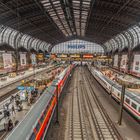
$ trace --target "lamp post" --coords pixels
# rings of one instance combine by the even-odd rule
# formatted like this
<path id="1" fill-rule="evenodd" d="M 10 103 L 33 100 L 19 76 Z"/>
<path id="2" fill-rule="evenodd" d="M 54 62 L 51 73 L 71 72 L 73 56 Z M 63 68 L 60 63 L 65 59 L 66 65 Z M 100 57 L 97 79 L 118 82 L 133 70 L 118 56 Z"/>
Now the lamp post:
<path id="1" fill-rule="evenodd" d="M 124 100 L 125 96 L 125 91 L 126 87 L 131 86 L 129 85 L 134 86 L 138 86 L 139 87 L 140 86 L 140 82 L 134 82 L 133 80 L 129 81 L 127 79 L 126 80 L 124 76 L 125 74 L 124 72 L 124 75 L 123 76 L 119 76 L 118 78 L 118 82 L 121 86 L 122 85 L 121 97 L 120 104 L 119 116 L 118 123 L 120 126 L 122 123 L 123 109 Z"/>
<path id="2" fill-rule="evenodd" d="M 124 100 L 125 94 L 125 90 L 126 86 L 123 82 L 122 86 L 121 97 L 120 107 L 119 116 L 118 124 L 121 125 L 122 123 L 123 109 Z"/>
<path id="3" fill-rule="evenodd" d="M 58 81 L 55 82 L 55 80 L 53 86 L 57 87 L 56 88 L 56 119 L 55 123 L 59 125 L 59 103 L 58 105 L 59 101 L 59 98 L 58 93 L 59 95 L 58 86 Z"/>

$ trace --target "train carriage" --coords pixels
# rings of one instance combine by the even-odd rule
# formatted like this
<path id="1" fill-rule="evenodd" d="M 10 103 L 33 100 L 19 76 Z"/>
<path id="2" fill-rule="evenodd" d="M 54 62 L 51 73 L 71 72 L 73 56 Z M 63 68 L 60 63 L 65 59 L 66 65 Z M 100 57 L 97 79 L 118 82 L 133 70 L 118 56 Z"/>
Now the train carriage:
<path id="1" fill-rule="evenodd" d="M 95 78 L 106 90 L 117 102 L 120 102 L 121 98 L 121 93 L 122 87 L 115 82 L 111 80 L 105 76 L 99 71 L 95 69 L 92 67 L 88 66 L 89 70 Z M 132 92 L 126 89 L 125 93 L 124 102 L 124 106 L 136 119 L 140 121 L 140 94 Z"/>

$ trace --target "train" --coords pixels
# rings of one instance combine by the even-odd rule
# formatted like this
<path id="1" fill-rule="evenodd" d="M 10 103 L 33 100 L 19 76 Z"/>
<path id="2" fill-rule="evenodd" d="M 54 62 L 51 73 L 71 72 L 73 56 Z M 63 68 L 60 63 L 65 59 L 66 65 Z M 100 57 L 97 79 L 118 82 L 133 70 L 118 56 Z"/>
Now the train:
<path id="1" fill-rule="evenodd" d="M 46 89 L 40 98 L 36 103 L 33 108 L 29 111 L 23 120 L 7 138 L 7 140 L 13 140 L 17 139 L 24 140 L 26 139 L 31 140 L 39 140 L 44 139 L 49 127 L 53 116 L 56 108 L 57 102 L 59 99 L 63 89 L 71 74 L 71 72 L 74 67 L 74 65 L 69 65 L 68 67 L 63 70 L 55 80 L 53 80 L 52 84 Z"/>
<path id="2" fill-rule="evenodd" d="M 99 71 L 90 65 L 88 65 L 88 68 L 91 73 L 94 77 L 107 92 L 109 94 L 110 94 L 119 104 L 121 100 L 121 96 L 122 86 L 120 85 L 116 82 L 111 80 L 107 77 L 104 75 Z M 140 122 L 140 94 L 135 92 L 129 91 L 131 90 L 126 89 L 125 92 L 124 103 L 123 105 L 126 110 L 135 118 Z"/>
<path id="3" fill-rule="evenodd" d="M 46 107 L 46 108 L 42 113 L 39 120 L 37 122 L 36 126 L 35 126 L 29 139 L 30 140 L 41 140 L 46 135 L 43 135 L 47 132 L 51 119 L 49 118 L 52 118 L 53 114 L 54 111 L 57 103 L 57 96 L 54 95 L 58 94 L 58 99 L 60 96 L 61 91 L 62 93 L 63 87 L 64 87 L 68 77 L 70 74 L 73 67 L 74 66 L 70 66 L 64 70 L 52 83 L 52 85 L 48 88 L 48 92 L 52 94 L 52 98 L 51 96 L 49 103 Z M 56 86 L 57 84 L 57 88 Z"/>

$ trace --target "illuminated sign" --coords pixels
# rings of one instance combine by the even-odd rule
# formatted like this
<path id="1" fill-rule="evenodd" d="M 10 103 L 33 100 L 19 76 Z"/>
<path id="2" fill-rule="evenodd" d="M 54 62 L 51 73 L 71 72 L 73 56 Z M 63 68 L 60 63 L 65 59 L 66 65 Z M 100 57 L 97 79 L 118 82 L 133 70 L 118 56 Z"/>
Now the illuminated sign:
<path id="1" fill-rule="evenodd" d="M 76 45 L 68 45 L 68 49 L 85 49 L 85 45 L 79 44 L 80 45 L 74 44 Z"/>
<path id="2" fill-rule="evenodd" d="M 84 56 L 83 54 L 83 58 L 93 58 L 93 55 L 89 54 L 85 54 Z"/>
<path id="3" fill-rule="evenodd" d="M 60 54 L 62 55 L 57 55 L 57 57 L 62 58 L 67 58 L 67 55 L 65 54 Z"/>
<path id="4" fill-rule="evenodd" d="M 80 55 L 78 54 L 74 54 L 69 56 L 72 58 L 80 58 Z"/>
<path id="5" fill-rule="evenodd" d="M 40 53 L 38 54 L 37 55 L 37 59 L 39 60 L 43 60 L 43 55 L 44 54 Z"/>
<path id="6" fill-rule="evenodd" d="M 50 58 L 50 55 L 48 54 L 45 55 L 46 58 Z"/>

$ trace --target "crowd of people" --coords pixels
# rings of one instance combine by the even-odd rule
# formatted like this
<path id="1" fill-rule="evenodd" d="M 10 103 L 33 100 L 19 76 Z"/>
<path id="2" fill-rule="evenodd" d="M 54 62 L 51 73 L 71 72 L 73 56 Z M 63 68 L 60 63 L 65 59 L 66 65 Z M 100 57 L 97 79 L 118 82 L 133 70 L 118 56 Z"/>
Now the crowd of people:
<path id="1" fill-rule="evenodd" d="M 23 110 L 23 106 L 22 101 L 20 98 L 19 94 L 14 95 L 16 96 L 12 95 L 10 98 L 10 101 L 4 104 L 3 107 L 3 119 L 5 119 L 5 127 L 6 131 L 8 131 L 12 130 L 14 126 L 19 122 L 17 121 L 14 122 L 12 118 L 16 118 L 15 117 L 17 113 L 18 112 Z M 25 97 L 25 103 L 26 101 L 28 105 L 30 105 L 35 102 L 35 98 L 37 97 L 38 93 L 38 89 L 35 89 L 30 92 L 27 92 L 26 90 Z"/>

